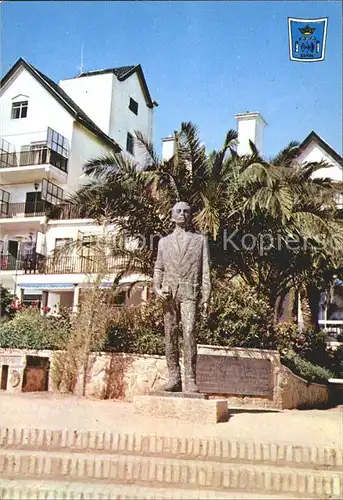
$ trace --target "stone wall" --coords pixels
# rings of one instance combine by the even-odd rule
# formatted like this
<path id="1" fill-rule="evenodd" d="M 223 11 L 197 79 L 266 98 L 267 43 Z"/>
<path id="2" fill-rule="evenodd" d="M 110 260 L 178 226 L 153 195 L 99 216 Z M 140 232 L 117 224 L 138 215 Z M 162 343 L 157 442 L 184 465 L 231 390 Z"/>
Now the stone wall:
<path id="1" fill-rule="evenodd" d="M 134 396 L 143 395 L 161 388 L 167 379 L 167 370 L 165 358 L 160 356 L 99 353 L 91 357 L 86 382 L 86 396 L 99 398 L 124 399 L 131 402 Z M 231 394 L 224 394 L 212 395 L 227 398 L 230 405 L 249 406 L 268 408 L 286 409 L 321 406 L 328 403 L 329 393 L 327 385 L 311 384 L 294 374 L 286 367 L 281 364 L 279 355 L 276 351 L 236 348 L 231 349 L 214 346 L 198 346 L 198 353 L 234 357 L 245 357 L 259 359 L 269 359 L 271 363 L 271 384 L 272 390 L 270 396 L 243 396 Z M 21 391 L 26 360 L 26 355 L 46 357 L 50 359 L 50 367 L 48 391 L 57 391 L 52 375 L 54 366 L 54 352 L 47 350 L 30 350 L 4 349 L 0 348 L 0 371 L 3 365 L 9 365 L 9 376 L 7 386 L 8 391 Z M 82 395 L 83 377 L 80 373 L 75 390 L 77 395 Z"/>
<path id="2" fill-rule="evenodd" d="M 87 379 L 86 390 L 86 394 L 95 397 L 103 399 L 124 399 L 131 402 L 134 396 L 147 394 L 152 391 L 160 389 L 167 380 L 167 368 L 165 358 L 160 356 L 120 354 L 112 354 L 102 353 L 94 356 L 90 359 L 90 368 Z M 82 394 L 82 377 L 80 377 L 76 388 L 76 394 Z"/>
<path id="3" fill-rule="evenodd" d="M 289 409 L 296 408 L 304 408 L 319 407 L 328 403 L 329 399 L 329 388 L 325 385 L 314 383 L 310 383 L 293 373 L 289 368 L 282 366 L 278 379 L 279 395 L 281 403 L 281 408 Z"/>
<path id="4" fill-rule="evenodd" d="M 23 383 L 24 371 L 26 363 L 26 355 L 28 352 L 22 350 L 16 349 L 4 349 L 0 348 L 0 361 L 1 383 L 1 387 L 3 390 L 3 384 L 6 385 L 6 390 L 9 392 L 21 392 Z M 4 380 L 4 367 L 8 367 L 8 373 L 7 380 Z"/>

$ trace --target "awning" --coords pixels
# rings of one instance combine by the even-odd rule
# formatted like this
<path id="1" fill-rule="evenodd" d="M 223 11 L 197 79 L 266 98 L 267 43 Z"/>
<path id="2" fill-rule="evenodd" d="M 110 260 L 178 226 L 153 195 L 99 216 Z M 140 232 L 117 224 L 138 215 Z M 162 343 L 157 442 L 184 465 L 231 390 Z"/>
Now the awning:
<path id="1" fill-rule="evenodd" d="M 20 283 L 19 285 L 21 289 L 27 289 L 44 290 L 55 289 L 74 290 L 75 284 L 77 283 Z M 108 288 L 113 286 L 113 282 L 107 282 L 100 283 L 99 288 Z M 82 287 L 90 287 L 93 285 L 90 283 L 83 283 L 78 285 Z"/>
<path id="2" fill-rule="evenodd" d="M 74 283 L 20 283 L 19 285 L 21 289 L 32 289 L 43 290 L 56 289 L 60 289 L 73 290 L 74 288 Z"/>

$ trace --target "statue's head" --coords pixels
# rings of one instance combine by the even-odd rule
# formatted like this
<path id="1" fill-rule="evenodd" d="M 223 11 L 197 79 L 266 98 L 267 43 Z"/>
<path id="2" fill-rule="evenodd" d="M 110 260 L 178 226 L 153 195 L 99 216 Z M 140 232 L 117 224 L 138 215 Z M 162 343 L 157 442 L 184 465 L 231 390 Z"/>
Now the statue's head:
<path id="1" fill-rule="evenodd" d="M 188 203 L 180 201 L 175 204 L 172 209 L 172 221 L 174 221 L 176 225 L 180 227 L 184 227 L 188 225 L 190 221 L 191 217 L 191 209 Z"/>

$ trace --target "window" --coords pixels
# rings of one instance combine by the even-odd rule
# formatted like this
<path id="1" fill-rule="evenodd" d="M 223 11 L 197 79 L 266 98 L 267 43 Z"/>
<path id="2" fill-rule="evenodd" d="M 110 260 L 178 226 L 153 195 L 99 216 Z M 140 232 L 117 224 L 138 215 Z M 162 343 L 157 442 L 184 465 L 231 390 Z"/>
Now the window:
<path id="1" fill-rule="evenodd" d="M 130 98 L 129 105 L 129 109 L 136 115 L 138 115 L 138 101 L 137 103 L 134 99 Z"/>
<path id="2" fill-rule="evenodd" d="M 2 189 L 0 189 L 0 215 L 7 215 L 9 211 L 9 207 L 10 193 Z"/>
<path id="3" fill-rule="evenodd" d="M 128 132 L 127 135 L 126 149 L 129 153 L 133 155 L 134 153 L 134 139 L 132 134 Z"/>
<path id="4" fill-rule="evenodd" d="M 124 291 L 120 291 L 122 292 L 118 292 L 114 297 L 114 305 L 117 306 L 121 306 L 125 305 L 126 299 L 126 292 Z"/>
<path id="5" fill-rule="evenodd" d="M 66 158 L 68 158 L 68 141 L 66 138 L 49 127 L 48 129 L 47 138 L 47 147 L 58 153 L 62 156 Z"/>
<path id="6" fill-rule="evenodd" d="M 36 308 L 37 306 L 39 310 L 40 309 L 42 297 L 42 294 L 31 294 L 33 295 L 24 294 L 23 297 L 23 305 L 26 305 L 24 306 L 29 307 L 33 305 L 31 304 L 36 304 Z"/>
<path id="7" fill-rule="evenodd" d="M 14 119 L 26 118 L 27 116 L 28 105 L 28 101 L 20 101 L 22 102 L 17 102 L 12 104 L 12 107 L 11 118 Z"/>
<path id="8" fill-rule="evenodd" d="M 73 238 L 56 238 L 55 241 L 55 249 L 62 247 L 67 244 L 73 241 Z"/>
<path id="9" fill-rule="evenodd" d="M 57 205 L 62 202 L 63 198 L 63 189 L 51 182 L 46 180 L 47 179 L 43 179 L 42 184 L 42 186 L 41 199 L 53 205 Z"/>
<path id="10" fill-rule="evenodd" d="M 84 235 L 82 241 L 82 247 L 81 252 L 83 257 L 89 257 L 95 254 L 94 250 L 96 246 L 97 238 L 95 234 L 87 234 L 89 235 Z"/>
<path id="11" fill-rule="evenodd" d="M 21 146 L 20 156 L 20 160 L 19 162 L 21 166 L 33 165 L 46 164 L 47 162 L 47 153 L 46 142 L 36 142 L 28 145 Z"/>

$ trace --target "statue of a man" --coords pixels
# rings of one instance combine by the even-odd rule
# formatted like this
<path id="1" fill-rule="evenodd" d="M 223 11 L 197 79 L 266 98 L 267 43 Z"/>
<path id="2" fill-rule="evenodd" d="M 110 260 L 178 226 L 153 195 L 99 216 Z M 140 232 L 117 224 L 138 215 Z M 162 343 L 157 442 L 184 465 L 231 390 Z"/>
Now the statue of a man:
<path id="1" fill-rule="evenodd" d="M 194 331 L 196 310 L 200 302 L 204 313 L 207 314 L 211 288 L 210 277 L 209 252 L 206 238 L 202 235 L 187 231 L 191 215 L 190 206 L 184 202 L 177 202 L 172 209 L 172 219 L 175 223 L 175 230 L 169 235 L 159 240 L 158 253 L 155 265 L 153 282 L 156 295 L 163 300 L 166 358 L 169 375 L 169 379 L 164 389 L 165 391 L 178 392 L 182 391 L 181 377 L 179 361 L 179 352 L 178 329 L 180 321 L 182 326 L 184 346 L 185 392 L 198 392 L 196 381 L 197 346 Z"/>

